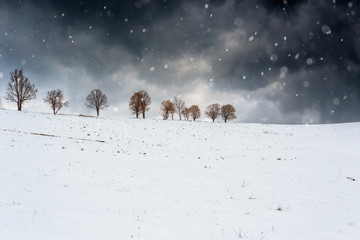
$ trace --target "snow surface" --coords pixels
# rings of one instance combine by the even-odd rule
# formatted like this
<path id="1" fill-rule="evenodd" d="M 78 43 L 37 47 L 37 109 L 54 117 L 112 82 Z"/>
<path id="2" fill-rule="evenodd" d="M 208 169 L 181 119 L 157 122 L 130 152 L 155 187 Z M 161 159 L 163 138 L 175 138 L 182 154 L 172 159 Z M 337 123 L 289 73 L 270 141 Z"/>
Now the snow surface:
<path id="1" fill-rule="evenodd" d="M 68 116 L 0 110 L 0 239 L 182 239 L 327 239 L 360 239 L 360 123 L 324 125 L 276 125 L 194 122 Z"/>

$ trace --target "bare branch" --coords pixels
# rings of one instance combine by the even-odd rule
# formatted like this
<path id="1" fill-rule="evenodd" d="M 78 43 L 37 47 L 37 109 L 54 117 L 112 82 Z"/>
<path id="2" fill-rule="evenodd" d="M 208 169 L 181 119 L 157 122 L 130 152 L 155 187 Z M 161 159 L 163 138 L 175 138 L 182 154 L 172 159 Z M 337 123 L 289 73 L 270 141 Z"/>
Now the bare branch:
<path id="1" fill-rule="evenodd" d="M 192 105 L 189 109 L 190 115 L 193 119 L 194 121 L 201 116 L 201 112 L 198 106 L 196 105 Z"/>
<path id="2" fill-rule="evenodd" d="M 185 107 L 185 101 L 184 101 L 179 97 L 175 96 L 174 99 L 174 104 L 179 115 L 179 120 L 181 120 L 181 112 Z"/>
<path id="3" fill-rule="evenodd" d="M 62 90 L 58 89 L 56 90 L 54 90 L 48 91 L 46 97 L 43 99 L 45 103 L 48 103 L 52 109 L 54 114 L 57 114 L 59 110 L 63 107 L 64 107 L 68 106 L 68 102 L 64 100 L 64 98 Z"/>
<path id="4" fill-rule="evenodd" d="M 21 111 L 23 103 L 26 101 L 31 100 L 36 98 L 37 89 L 36 89 L 34 85 L 29 82 L 28 78 L 23 75 L 23 69 L 15 69 L 14 72 L 10 72 L 10 82 L 8 83 L 8 87 L 6 93 L 5 99 L 12 102 L 16 102 L 17 103 L 18 111 Z"/>
<path id="5" fill-rule="evenodd" d="M 146 90 L 141 90 L 139 91 L 134 93 L 131 97 L 129 103 L 129 108 L 136 116 L 136 118 L 138 118 L 141 112 L 143 116 L 144 119 L 145 117 L 145 112 L 149 110 L 150 109 L 149 106 L 151 103 L 152 102 L 150 97 Z"/>
<path id="6" fill-rule="evenodd" d="M 216 103 L 214 104 L 212 104 L 208 106 L 207 107 L 205 111 L 205 113 L 208 117 L 212 119 L 213 123 L 214 122 L 216 118 L 220 115 L 220 105 Z"/>
<path id="7" fill-rule="evenodd" d="M 173 115 L 175 112 L 175 107 L 174 103 L 170 100 L 166 100 L 161 103 L 161 115 L 162 115 L 164 120 L 168 119 L 170 114 L 173 116 Z"/>
<path id="8" fill-rule="evenodd" d="M 221 115 L 222 119 L 226 122 L 225 123 L 230 120 L 236 119 L 236 115 L 235 114 L 236 110 L 235 109 L 231 104 L 228 104 L 221 107 Z"/>
<path id="9" fill-rule="evenodd" d="M 107 97 L 106 95 L 102 93 L 102 91 L 98 89 L 93 89 L 90 94 L 87 96 L 85 105 L 89 108 L 91 109 L 95 109 L 97 112 L 97 116 L 99 116 L 99 113 L 100 109 L 104 109 L 104 108 L 108 107 Z"/>
<path id="10" fill-rule="evenodd" d="M 181 112 L 182 115 L 185 119 L 187 122 L 189 120 L 190 114 L 189 108 L 185 107 L 184 108 Z"/>

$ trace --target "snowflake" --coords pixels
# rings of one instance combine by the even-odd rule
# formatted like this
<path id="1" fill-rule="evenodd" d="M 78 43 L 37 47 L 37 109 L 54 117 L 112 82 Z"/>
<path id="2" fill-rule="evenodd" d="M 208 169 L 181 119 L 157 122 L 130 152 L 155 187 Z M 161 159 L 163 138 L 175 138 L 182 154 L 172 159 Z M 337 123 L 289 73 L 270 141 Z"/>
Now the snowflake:
<path id="1" fill-rule="evenodd" d="M 323 25 L 321 28 L 322 32 L 326 35 L 330 35 L 331 34 L 331 30 L 329 26 L 327 25 Z"/>

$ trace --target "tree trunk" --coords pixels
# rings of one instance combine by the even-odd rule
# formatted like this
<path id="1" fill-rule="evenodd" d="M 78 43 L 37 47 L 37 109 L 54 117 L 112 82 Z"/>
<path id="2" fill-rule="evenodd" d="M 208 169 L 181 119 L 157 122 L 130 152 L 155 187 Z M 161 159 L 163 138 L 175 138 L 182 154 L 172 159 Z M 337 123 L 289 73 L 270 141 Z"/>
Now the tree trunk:
<path id="1" fill-rule="evenodd" d="M 18 111 L 21 111 L 22 107 L 20 102 L 17 103 Z"/>
<path id="2" fill-rule="evenodd" d="M 181 117 L 181 111 L 179 109 L 179 120 L 181 121 L 182 120 Z"/>
<path id="3" fill-rule="evenodd" d="M 96 109 L 97 113 L 97 116 L 99 116 L 99 109 Z"/>
<path id="4" fill-rule="evenodd" d="M 227 121 L 227 118 L 224 119 L 226 124 Z"/>
<path id="5" fill-rule="evenodd" d="M 145 111 L 142 112 L 143 118 L 144 120 L 145 118 Z"/>
<path id="6" fill-rule="evenodd" d="M 213 117 L 212 121 L 213 123 L 215 119 Z"/>

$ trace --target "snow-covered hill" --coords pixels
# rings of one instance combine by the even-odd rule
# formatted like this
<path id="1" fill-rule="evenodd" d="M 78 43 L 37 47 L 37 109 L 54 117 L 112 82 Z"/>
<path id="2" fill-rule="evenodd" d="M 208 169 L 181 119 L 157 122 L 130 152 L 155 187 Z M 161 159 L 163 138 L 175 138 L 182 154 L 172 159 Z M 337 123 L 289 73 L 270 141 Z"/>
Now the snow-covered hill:
<path id="1" fill-rule="evenodd" d="M 110 118 L 100 118 L 16 112 L 0 110 L 0 239 L 162 239 L 166 240 L 239 239 L 359 239 L 360 233 L 360 123 L 304 126 L 192 122 Z"/>

